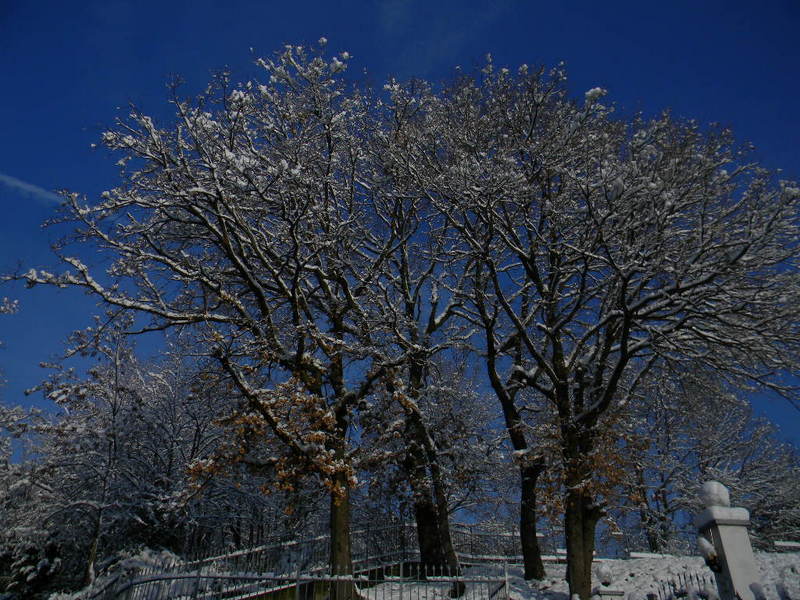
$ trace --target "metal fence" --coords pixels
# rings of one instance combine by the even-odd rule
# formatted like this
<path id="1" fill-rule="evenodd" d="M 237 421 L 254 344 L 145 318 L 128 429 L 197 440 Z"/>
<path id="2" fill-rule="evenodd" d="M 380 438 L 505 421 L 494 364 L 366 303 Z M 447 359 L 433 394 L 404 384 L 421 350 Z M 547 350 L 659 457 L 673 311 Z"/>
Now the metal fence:
<path id="1" fill-rule="evenodd" d="M 658 582 L 654 600 L 673 600 L 681 598 L 697 597 L 702 598 L 707 600 L 719 597 L 716 582 L 712 572 L 688 572 L 679 574 L 674 579 Z"/>
<path id="2" fill-rule="evenodd" d="M 218 596 L 197 596 L 202 597 L 224 597 L 225 582 L 240 587 L 247 587 L 244 582 L 297 580 L 298 574 L 316 577 L 329 572 L 329 536 L 317 536 L 300 540 L 289 540 L 186 561 L 174 556 L 152 557 L 145 561 L 131 560 L 115 565 L 105 575 L 103 584 L 89 596 L 89 600 L 108 600 L 128 597 L 123 592 L 132 581 L 154 581 L 152 588 L 165 596 L 154 595 L 153 598 L 169 598 L 186 596 L 177 592 L 197 584 L 197 593 L 213 589 Z M 351 532 L 352 567 L 356 573 L 371 572 L 386 565 L 410 564 L 418 560 L 418 553 L 415 528 L 402 525 L 362 529 Z M 151 599 L 150 595 L 134 597 Z"/>
<path id="3" fill-rule="evenodd" d="M 322 572 L 328 570 L 330 537 L 326 535 L 298 540 L 290 540 L 277 544 L 270 544 L 212 556 L 184 563 L 184 567 L 193 570 L 205 570 L 217 572 L 251 572 L 275 576 L 288 574 Z M 351 532 L 351 556 L 354 570 L 358 571 L 387 564 L 392 564 L 416 559 L 418 554 L 415 528 L 402 525 L 361 529 Z"/>
<path id="4" fill-rule="evenodd" d="M 251 572 L 277 576 L 299 572 L 322 572 L 328 569 L 329 549 L 329 536 L 324 535 L 298 540 L 288 540 L 206 557 L 173 566 L 177 569 L 206 570 L 217 572 Z M 416 528 L 412 523 L 358 529 L 351 532 L 351 551 L 354 570 L 359 571 L 383 565 L 417 561 L 419 556 Z M 450 528 L 455 551 L 460 561 L 465 564 L 480 564 L 493 563 L 522 564 L 520 533 L 488 529 L 479 525 L 455 524 Z M 543 542 L 541 550 L 555 552 L 554 548 Z"/>
<path id="5" fill-rule="evenodd" d="M 280 577 L 246 573 L 208 573 L 201 570 L 180 573 L 143 570 L 129 579 L 123 580 L 105 590 L 101 598 L 116 598 L 120 600 L 223 600 L 320 600 L 327 598 L 334 600 L 431 600 L 457 597 L 466 600 L 508 600 L 508 588 L 507 577 L 489 577 L 471 576 L 467 569 L 457 573 L 443 575 L 440 570 L 434 575 L 423 573 L 418 567 L 407 571 L 400 565 L 371 569 L 357 574 L 336 576 L 307 574 Z"/>
<path id="6" fill-rule="evenodd" d="M 159 600 L 169 598 L 271 598 L 275 600 L 321 600 L 326 596 L 308 592 L 296 596 L 286 590 L 307 590 L 309 582 L 315 582 L 313 589 L 318 590 L 331 583 L 329 567 L 329 536 L 317 536 L 304 539 L 283 541 L 192 560 L 183 560 L 173 555 L 150 556 L 145 560 L 131 560 L 117 565 L 104 574 L 103 582 L 86 600 Z M 420 573 L 420 559 L 415 527 L 412 523 L 358 529 L 351 532 L 352 564 L 355 579 L 349 583 L 358 587 L 360 596 L 373 600 L 427 599 L 437 596 L 442 585 L 453 581 L 432 578 L 432 573 Z M 463 569 L 460 574 L 447 574 L 451 578 L 468 576 L 472 565 L 507 565 L 522 564 L 519 533 L 494 526 L 452 524 L 451 531 L 454 546 Z M 651 600 L 668 600 L 689 595 L 689 590 L 695 590 L 700 597 L 706 597 L 706 589 L 716 589 L 712 574 L 686 573 L 674 580 L 660 583 Z M 550 552 L 544 559 L 563 560 L 562 551 L 555 548 L 556 537 L 546 537 L 539 542 L 543 553 Z M 472 581 L 475 590 L 465 597 L 485 598 L 494 596 Z M 394 588 L 376 582 L 384 580 L 391 583 Z"/>
<path id="7" fill-rule="evenodd" d="M 479 526 L 467 525 L 452 525 L 451 530 L 451 537 L 455 551 L 460 561 L 468 563 L 502 563 L 521 564 L 522 558 L 520 553 L 521 543 L 519 533 L 486 530 Z"/>

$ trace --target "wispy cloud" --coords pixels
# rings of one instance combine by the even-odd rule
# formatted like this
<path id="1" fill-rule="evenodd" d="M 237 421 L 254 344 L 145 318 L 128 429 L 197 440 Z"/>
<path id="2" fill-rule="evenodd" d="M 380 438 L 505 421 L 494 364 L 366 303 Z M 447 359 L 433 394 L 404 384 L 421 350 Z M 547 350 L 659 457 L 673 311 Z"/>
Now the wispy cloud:
<path id="1" fill-rule="evenodd" d="M 512 0 L 495 0 L 487 6 L 470 6 L 454 12 L 437 10 L 428 0 L 380 0 L 378 4 L 378 23 L 383 39 L 392 54 L 390 64 L 396 70 L 392 74 L 401 78 L 412 75 L 425 77 L 438 68 L 455 66 L 467 46 L 479 54 L 470 58 L 477 59 L 492 48 L 484 38 L 484 32 L 506 14 L 513 5 Z"/>
<path id="2" fill-rule="evenodd" d="M 21 180 L 6 174 L 0 173 L 0 185 L 5 186 L 44 203 L 59 203 L 63 200 L 56 194 L 38 186 Z"/>
<path id="3" fill-rule="evenodd" d="M 411 20 L 413 8 L 411 0 L 383 0 L 379 5 L 379 24 L 384 34 L 389 35 L 394 35 L 405 30 Z"/>

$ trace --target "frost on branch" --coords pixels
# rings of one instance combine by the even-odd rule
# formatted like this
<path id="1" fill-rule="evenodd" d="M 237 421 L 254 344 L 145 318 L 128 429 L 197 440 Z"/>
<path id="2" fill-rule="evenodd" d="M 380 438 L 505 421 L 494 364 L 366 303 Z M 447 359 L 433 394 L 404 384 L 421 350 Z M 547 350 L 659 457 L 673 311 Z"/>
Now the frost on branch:
<path id="1" fill-rule="evenodd" d="M 15 313 L 18 309 L 18 300 L 11 300 L 7 297 L 3 297 L 0 301 L 0 314 L 11 314 Z"/>
<path id="2" fill-rule="evenodd" d="M 652 373 L 714 372 L 724 388 L 752 386 L 799 398 L 780 376 L 798 367 L 797 184 L 775 182 L 727 132 L 670 117 L 621 119 L 599 103 L 606 91 L 594 87 L 576 101 L 567 94 L 563 69 L 509 71 L 490 64 L 476 77 L 462 76 L 445 88 L 420 81 L 390 82 L 377 98 L 346 85 L 341 74 L 349 56 L 289 45 L 260 64 L 264 81 L 235 84 L 222 74 L 194 101 L 173 97 L 174 122 L 165 127 L 135 110 L 102 138 L 122 158 L 122 183 L 91 206 L 68 205 L 78 240 L 101 250 L 105 273 L 69 257 L 65 275 L 33 270 L 17 278 L 29 283 L 81 287 L 115 310 L 148 316 L 143 330 L 179 330 L 217 370 L 240 404 L 228 413 L 229 446 L 217 456 L 196 456 L 194 471 L 203 476 L 226 462 L 234 469 L 264 469 L 287 487 L 309 475 L 331 490 L 336 511 L 346 506 L 357 460 L 373 469 L 383 459 L 403 469 L 415 496 L 435 495 L 436 477 L 447 472 L 465 482 L 452 466 L 459 451 L 430 407 L 447 403 L 431 386 L 443 358 L 463 347 L 490 378 L 499 413 L 481 422 L 504 422 L 520 485 L 528 485 L 529 533 L 535 526 L 537 479 L 541 474 L 556 508 L 570 513 L 571 532 L 570 581 L 590 579 L 591 543 L 595 525 L 630 480 L 626 455 L 645 458 L 646 442 L 630 414 L 654 401 L 640 390 Z M 386 449 L 359 457 L 361 425 Z M 635 496 L 646 505 L 649 492 L 643 484 Z M 446 518 L 447 493 L 439 497 Z"/>
<path id="3" fill-rule="evenodd" d="M 604 96 L 609 92 L 603 88 L 599 87 L 595 87 L 585 92 L 584 94 L 586 103 L 589 104 L 594 103 L 598 99 Z"/>

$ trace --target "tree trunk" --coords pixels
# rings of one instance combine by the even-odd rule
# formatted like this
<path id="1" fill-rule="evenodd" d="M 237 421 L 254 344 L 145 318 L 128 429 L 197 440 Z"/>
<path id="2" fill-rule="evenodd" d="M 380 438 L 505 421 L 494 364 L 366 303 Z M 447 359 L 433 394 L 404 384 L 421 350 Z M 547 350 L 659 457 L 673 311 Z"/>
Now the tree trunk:
<path id="1" fill-rule="evenodd" d="M 420 555 L 420 562 L 423 569 L 440 567 L 446 563 L 441 542 L 441 535 L 436 505 L 427 472 L 425 461 L 425 455 L 415 433 L 411 418 L 407 416 L 407 424 L 406 433 L 408 441 L 404 463 L 404 468 L 413 496 L 414 516 L 416 524 L 418 547 Z"/>
<path id="2" fill-rule="evenodd" d="M 596 525 L 603 513 L 602 509 L 595 503 L 594 494 L 586 487 L 595 475 L 588 459 L 592 454 L 595 440 L 593 430 L 597 421 L 590 420 L 580 424 L 575 422 L 567 410 L 560 414 L 562 439 L 562 454 L 565 470 L 565 480 L 564 525 L 567 556 L 567 579 L 569 586 L 570 599 L 577 593 L 581 600 L 590 600 L 591 592 L 591 570 L 595 544 Z M 568 405 L 567 399 L 563 399 L 562 406 Z"/>
<path id="3" fill-rule="evenodd" d="M 431 477 L 433 495 L 437 510 L 438 526 L 441 550 L 444 556 L 445 564 L 448 569 L 451 576 L 454 576 L 460 572 L 460 565 L 452 543 L 449 524 L 449 514 L 444 483 L 442 479 L 440 468 L 434 457 L 434 461 L 429 465 Z"/>
<path id="4" fill-rule="evenodd" d="M 520 526 L 521 545 L 524 565 L 524 577 L 527 581 L 531 579 L 542 580 L 545 575 L 537 533 L 537 525 L 536 502 L 537 498 L 536 487 L 538 478 L 543 469 L 543 464 L 538 464 L 520 467 L 521 483 Z"/>
<path id="5" fill-rule="evenodd" d="M 571 598 L 577 593 L 582 600 L 589 600 L 591 595 L 591 569 L 595 543 L 595 533 L 600 514 L 599 509 L 593 505 L 592 498 L 574 487 L 568 487 L 566 495 L 565 512 L 565 530 L 567 557 L 567 577 Z"/>
<path id="6" fill-rule="evenodd" d="M 98 509 L 93 525 L 92 536 L 87 558 L 87 564 L 84 573 L 84 586 L 89 585 L 94 582 L 96 576 L 95 569 L 97 558 L 100 539 L 102 531 L 102 524 L 104 511 L 102 507 Z M 101 503 L 105 503 L 107 494 L 109 470 L 107 468 L 103 481 L 103 485 L 101 499 Z"/>
<path id="7" fill-rule="evenodd" d="M 345 474 L 341 473 L 334 476 L 334 481 L 340 491 L 331 493 L 330 506 L 330 568 L 332 576 L 349 576 L 353 574 L 351 548 L 350 525 L 350 492 Z M 359 597 L 351 580 L 331 581 L 329 600 L 352 600 Z"/>
<path id="8" fill-rule="evenodd" d="M 405 407 L 406 412 L 406 433 L 410 438 L 406 455 L 405 467 L 414 496 L 415 514 L 422 567 L 432 572 L 440 572 L 447 571 L 455 576 L 459 570 L 459 565 L 450 534 L 446 489 L 441 473 L 435 448 L 420 414 L 415 406 L 409 405 Z"/>
<path id="9" fill-rule="evenodd" d="M 537 479 L 546 466 L 540 456 L 525 464 L 520 463 L 520 526 L 521 546 L 524 564 L 524 579 L 543 579 L 545 574 L 537 536 L 536 489 Z M 516 392 L 511 391 L 501 380 L 497 369 L 498 351 L 495 345 L 494 334 L 494 319 L 488 316 L 482 304 L 480 308 L 486 328 L 487 352 L 486 367 L 490 382 L 497 397 L 500 402 L 509 439 L 515 452 L 519 452 L 523 457 L 528 458 L 530 449 L 525 436 L 525 425 L 514 400 Z"/>
<path id="10" fill-rule="evenodd" d="M 414 490 L 414 514 L 415 518 L 421 567 L 425 570 L 441 568 L 446 564 L 446 560 L 441 542 L 441 532 L 439 526 L 439 520 L 435 504 L 426 489 L 417 489 L 426 487 L 416 482 L 412 486 Z"/>
<path id="11" fill-rule="evenodd" d="M 640 466 L 636 466 L 636 492 L 639 502 L 639 506 L 638 510 L 641 527 L 647 543 L 649 552 L 657 553 L 662 551 L 662 538 L 661 534 L 662 524 L 658 522 L 656 515 L 656 511 L 650 504 L 646 487 L 643 470 Z"/>
<path id="12" fill-rule="evenodd" d="M 420 557 L 420 576 L 435 575 L 455 576 L 460 573 L 460 566 L 451 538 L 446 491 L 439 466 L 435 448 L 430 447 L 430 441 L 419 414 L 412 410 L 407 415 L 407 432 L 412 438 L 407 450 L 405 466 L 414 497 L 414 507 Z M 460 597 L 464 591 L 464 584 L 455 584 L 449 593 L 451 597 Z"/>
<path id="13" fill-rule="evenodd" d="M 334 576 L 353 576 L 351 545 L 350 489 L 347 474 L 338 470 L 333 477 L 330 504 L 330 574 Z M 346 412 L 342 410 L 336 413 L 336 425 L 337 439 L 333 445 L 335 460 L 340 461 L 346 460 L 346 434 L 348 425 Z M 353 581 L 333 581 L 330 587 L 329 600 L 351 600 L 358 597 Z"/>
<path id="14" fill-rule="evenodd" d="M 352 573 L 352 565 L 350 531 L 350 511 L 349 490 L 344 474 L 335 476 L 337 484 L 343 484 L 339 492 L 331 493 L 330 506 L 330 562 L 332 575 L 344 575 Z"/>
<path id="15" fill-rule="evenodd" d="M 95 567 L 99 542 L 99 526 L 100 518 L 98 517 L 93 533 L 87 559 L 87 563 L 84 575 L 83 581 L 84 587 L 94 582 L 96 574 L 95 571 Z"/>

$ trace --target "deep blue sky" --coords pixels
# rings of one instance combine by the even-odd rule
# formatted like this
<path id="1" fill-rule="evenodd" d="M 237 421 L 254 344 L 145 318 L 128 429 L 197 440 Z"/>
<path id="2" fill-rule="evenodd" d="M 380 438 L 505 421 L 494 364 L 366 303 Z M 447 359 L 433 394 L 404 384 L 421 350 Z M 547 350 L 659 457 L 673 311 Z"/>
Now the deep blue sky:
<path id="1" fill-rule="evenodd" d="M 578 97 L 593 86 L 604 86 L 621 108 L 651 114 L 670 107 L 676 115 L 730 125 L 740 139 L 754 142 L 759 160 L 769 167 L 782 167 L 789 178 L 800 179 L 800 41 L 800 4 L 797 0 L 735 1 L 512 1 L 482 2 L 425 0 L 342 1 L 128 0 L 0 0 L 0 270 L 55 265 L 47 244 L 58 235 L 38 227 L 56 206 L 50 191 L 65 188 L 94 197 L 117 180 L 115 163 L 103 150 L 89 150 L 101 132 L 131 101 L 150 113 L 165 114 L 166 80 L 175 73 L 187 80 L 187 93 L 197 91 L 207 81 L 209 72 L 227 67 L 243 79 L 254 72 L 253 56 L 270 54 L 285 43 L 310 43 L 325 35 L 331 51 L 351 52 L 350 73 L 380 85 L 387 76 L 445 78 L 457 64 L 467 68 L 480 64 L 488 51 L 499 65 L 567 63 L 571 91 Z M 3 286 L 0 295 L 18 296 L 23 308 L 17 315 L 0 318 L 0 367 L 9 383 L 0 393 L 8 403 L 30 403 L 20 391 L 37 383 L 44 373 L 36 365 L 61 351 L 66 334 L 86 324 L 94 303 L 79 293 Z M 800 443 L 800 414 L 774 402 L 763 408 L 781 423 L 787 436 Z"/>

